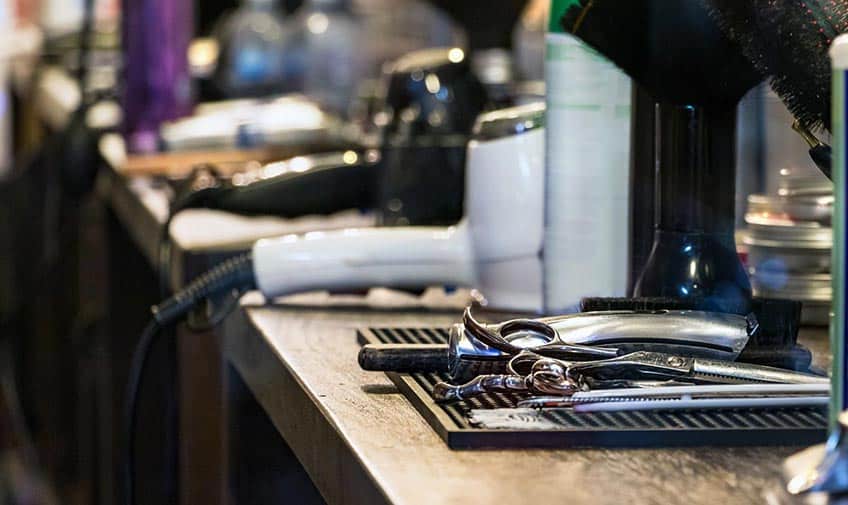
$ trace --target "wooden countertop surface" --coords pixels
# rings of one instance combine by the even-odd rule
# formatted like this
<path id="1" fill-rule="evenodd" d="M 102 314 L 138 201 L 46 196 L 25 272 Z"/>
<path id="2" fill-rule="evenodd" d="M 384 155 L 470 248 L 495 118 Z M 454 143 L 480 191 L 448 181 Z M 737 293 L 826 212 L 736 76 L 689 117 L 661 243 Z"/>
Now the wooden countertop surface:
<path id="1" fill-rule="evenodd" d="M 384 374 L 364 372 L 357 366 L 355 328 L 370 325 L 416 326 L 449 324 L 457 319 L 463 299 L 445 301 L 434 295 L 422 302 L 383 290 L 357 306 L 354 299 L 309 295 L 279 306 L 262 306 L 257 294 L 244 299 L 245 308 L 226 322 L 224 352 L 288 442 L 329 504 L 389 503 L 406 505 L 498 503 L 568 504 L 627 503 L 747 504 L 764 502 L 767 494 L 776 491 L 782 459 L 801 448 L 783 447 L 598 450 L 450 450 Z M 814 350 L 818 366 L 827 365 L 827 333 L 825 329 L 805 329 L 803 342 Z M 441 311 L 426 310 L 441 306 Z"/>

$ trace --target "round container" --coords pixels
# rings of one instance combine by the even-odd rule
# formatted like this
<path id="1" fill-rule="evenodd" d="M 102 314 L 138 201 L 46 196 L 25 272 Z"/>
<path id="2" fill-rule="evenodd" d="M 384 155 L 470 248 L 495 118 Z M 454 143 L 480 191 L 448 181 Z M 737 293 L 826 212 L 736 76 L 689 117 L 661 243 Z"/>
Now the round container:
<path id="1" fill-rule="evenodd" d="M 830 255 L 832 247 L 832 230 L 829 226 L 832 214 L 833 195 L 792 196 L 794 197 L 758 195 L 748 196 L 749 212 L 744 216 L 748 227 L 741 240 L 748 252 L 747 259 L 749 265 L 757 269 L 777 273 L 794 273 L 807 274 L 828 273 L 830 269 Z M 803 181 L 811 178 L 797 178 L 783 177 L 782 182 Z"/>
<path id="2" fill-rule="evenodd" d="M 773 217 L 795 221 L 811 221 L 829 225 L 832 217 L 834 199 L 833 195 L 818 195 L 787 197 L 783 196 L 773 196 L 757 194 L 753 194 L 748 197 L 748 211 L 750 215 L 760 216 L 764 218 Z"/>
<path id="3" fill-rule="evenodd" d="M 829 250 L 832 246 L 832 229 L 817 222 L 805 221 L 799 221 L 760 214 L 747 213 L 744 219 L 748 225 L 748 232 L 744 240 L 747 245 L 754 246 L 784 248 L 819 249 L 825 249 Z"/>
<path id="4" fill-rule="evenodd" d="M 774 272 L 812 274 L 819 273 L 826 273 L 830 271 L 830 257 L 832 246 L 832 228 L 809 222 L 797 222 L 750 214 L 745 217 L 749 227 L 741 239 L 747 251 L 747 263 L 754 268 Z"/>
<path id="5" fill-rule="evenodd" d="M 809 274 L 820 273 L 829 273 L 831 264 L 829 249 L 784 249 L 747 245 L 747 264 L 758 269 L 772 271 L 779 271 L 791 273 L 805 273 Z"/>
<path id="6" fill-rule="evenodd" d="M 816 195 L 833 195 L 833 186 L 832 182 L 822 175 L 811 176 L 799 175 L 783 175 L 778 182 L 778 194 L 781 196 L 790 197 Z"/>

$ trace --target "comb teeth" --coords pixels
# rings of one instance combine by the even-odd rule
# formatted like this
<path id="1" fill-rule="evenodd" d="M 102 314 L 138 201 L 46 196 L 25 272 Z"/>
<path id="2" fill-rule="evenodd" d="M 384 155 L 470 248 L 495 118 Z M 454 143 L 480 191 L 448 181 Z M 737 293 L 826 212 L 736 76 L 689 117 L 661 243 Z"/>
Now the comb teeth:
<path id="1" fill-rule="evenodd" d="M 612 396 L 600 398 L 593 397 L 587 398 L 582 398 L 578 397 L 569 399 L 570 401 L 576 404 L 605 403 L 639 402 L 648 401 L 666 401 L 670 402 L 675 401 L 680 401 L 681 397 L 675 397 L 671 396 L 667 397 L 655 397 L 646 395 L 642 397 L 636 396 L 626 396 L 616 397 Z"/>
<path id="2" fill-rule="evenodd" d="M 830 129 L 830 89 L 831 71 L 827 51 L 834 37 L 848 30 L 848 0 L 701 0 L 728 36 L 742 47 L 745 54 L 762 75 L 770 77 L 773 88 L 799 122 L 809 129 Z"/>

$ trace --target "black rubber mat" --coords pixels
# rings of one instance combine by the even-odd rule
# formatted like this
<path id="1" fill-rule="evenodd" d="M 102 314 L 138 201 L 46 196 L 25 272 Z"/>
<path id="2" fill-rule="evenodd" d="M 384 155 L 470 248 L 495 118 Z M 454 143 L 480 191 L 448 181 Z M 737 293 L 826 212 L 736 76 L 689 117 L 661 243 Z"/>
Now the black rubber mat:
<path id="1" fill-rule="evenodd" d="M 522 448 L 533 447 L 562 448 L 585 447 L 668 447 L 701 446 L 809 445 L 825 441 L 827 426 L 827 410 L 823 408 L 733 409 L 694 411 L 676 411 L 577 413 L 568 408 L 535 410 L 514 408 L 520 397 L 515 395 L 491 394 L 449 405 L 437 404 L 431 394 L 434 384 L 449 377 L 445 374 L 402 374 L 388 373 L 389 377 L 433 428 L 451 448 Z M 440 328 L 370 328 L 358 330 L 359 343 L 447 343 L 448 330 Z M 481 428 L 473 423 L 472 411 L 483 409 L 506 409 L 515 409 L 515 414 L 505 413 L 509 427 L 501 429 Z"/>

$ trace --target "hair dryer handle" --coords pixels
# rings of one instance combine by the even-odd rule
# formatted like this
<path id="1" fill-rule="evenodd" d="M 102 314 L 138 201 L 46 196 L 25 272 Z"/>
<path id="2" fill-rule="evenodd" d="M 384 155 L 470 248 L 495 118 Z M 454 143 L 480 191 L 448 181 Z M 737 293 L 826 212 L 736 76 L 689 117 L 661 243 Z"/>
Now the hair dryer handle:
<path id="1" fill-rule="evenodd" d="M 352 229 L 294 235 L 257 241 L 253 249 L 254 271 L 258 287 L 267 298 L 315 290 L 356 290 L 374 287 L 419 288 L 435 285 L 471 286 L 475 278 L 473 255 L 468 231 L 464 225 L 446 228 L 414 227 Z"/>
<path id="2" fill-rule="evenodd" d="M 209 207 L 236 213 L 250 215 L 264 214 L 290 218 L 314 214 L 325 215 L 353 208 L 374 208 L 377 204 L 376 191 L 380 169 L 373 164 L 362 161 L 355 164 L 340 162 L 334 165 L 320 166 L 301 172 L 290 171 L 283 174 L 253 182 L 243 186 L 230 186 L 207 202 Z"/>
<path id="3" fill-rule="evenodd" d="M 407 373 L 420 373 L 439 372 L 446 373 L 449 369 L 449 346 L 445 344 L 367 344 L 359 351 L 358 362 L 362 370 Z"/>

